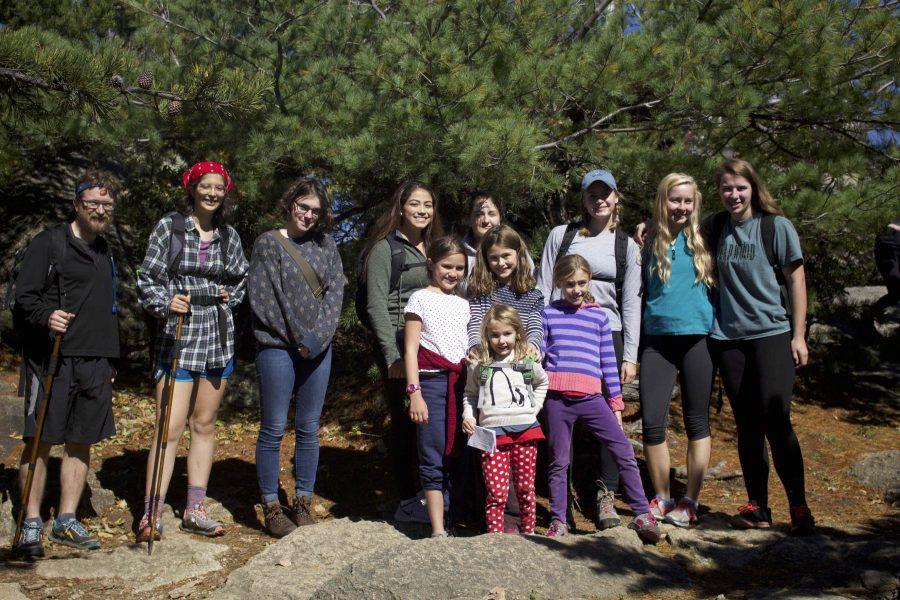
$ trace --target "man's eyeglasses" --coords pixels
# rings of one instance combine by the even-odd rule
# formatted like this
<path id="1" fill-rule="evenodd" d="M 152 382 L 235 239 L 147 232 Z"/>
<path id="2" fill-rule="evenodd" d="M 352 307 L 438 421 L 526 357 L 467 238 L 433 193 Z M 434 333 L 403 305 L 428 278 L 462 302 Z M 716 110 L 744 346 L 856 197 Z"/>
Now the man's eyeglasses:
<path id="1" fill-rule="evenodd" d="M 82 200 L 82 204 L 89 210 L 95 211 L 103 207 L 107 212 L 111 212 L 115 210 L 115 202 L 110 202 L 91 200 Z"/>
<path id="2" fill-rule="evenodd" d="M 320 208 L 315 208 L 308 205 L 304 203 L 294 203 L 292 207 L 293 210 L 296 214 L 301 215 L 308 213 L 315 217 L 321 216 L 322 212 Z"/>

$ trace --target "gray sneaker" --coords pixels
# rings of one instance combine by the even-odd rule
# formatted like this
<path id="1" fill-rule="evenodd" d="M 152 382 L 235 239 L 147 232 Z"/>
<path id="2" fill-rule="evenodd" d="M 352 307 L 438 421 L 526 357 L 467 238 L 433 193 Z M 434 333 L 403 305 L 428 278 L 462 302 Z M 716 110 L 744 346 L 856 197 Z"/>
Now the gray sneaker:
<path id="1" fill-rule="evenodd" d="M 43 539 L 43 523 L 33 523 L 23 522 L 22 531 L 19 543 L 15 550 L 15 554 L 29 558 L 38 558 L 44 556 Z"/>
<path id="2" fill-rule="evenodd" d="M 604 530 L 621 525 L 621 521 L 614 507 L 614 493 L 608 490 L 602 482 L 598 482 L 599 487 L 596 498 L 598 530 Z"/>
<path id="3" fill-rule="evenodd" d="M 225 532 L 223 524 L 210 518 L 202 504 L 198 504 L 185 510 L 180 528 L 185 531 L 199 534 L 208 537 L 218 537 L 224 535 Z"/>
<path id="4" fill-rule="evenodd" d="M 86 550 L 94 550 L 100 548 L 100 539 L 89 533 L 82 523 L 76 519 L 72 519 L 62 522 L 55 518 L 54 520 L 49 539 L 57 543 L 79 549 Z"/>

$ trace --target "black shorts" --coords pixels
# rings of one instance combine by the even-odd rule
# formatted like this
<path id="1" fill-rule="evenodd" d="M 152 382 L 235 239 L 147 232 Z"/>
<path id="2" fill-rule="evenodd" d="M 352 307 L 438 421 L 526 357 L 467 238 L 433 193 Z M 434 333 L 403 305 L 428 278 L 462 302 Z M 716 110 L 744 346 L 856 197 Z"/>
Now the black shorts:
<path id="1" fill-rule="evenodd" d="M 112 407 L 112 368 L 108 359 L 93 357 L 60 357 L 51 388 L 50 398 L 40 442 L 54 444 L 71 443 L 92 444 L 115 435 Z M 24 438 L 33 438 L 37 419 L 41 403 L 44 371 L 41 363 L 25 359 L 25 401 Z"/>

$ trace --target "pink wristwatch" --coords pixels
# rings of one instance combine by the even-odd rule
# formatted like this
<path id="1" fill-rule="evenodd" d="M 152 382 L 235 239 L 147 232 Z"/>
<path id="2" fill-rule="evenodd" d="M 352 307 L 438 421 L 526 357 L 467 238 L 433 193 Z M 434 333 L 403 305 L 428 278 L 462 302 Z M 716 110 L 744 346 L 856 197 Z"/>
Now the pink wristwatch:
<path id="1" fill-rule="evenodd" d="M 421 390 L 421 386 L 419 384 L 415 384 L 411 383 L 406 386 L 406 394 L 409 395 L 413 394 L 417 391 Z"/>

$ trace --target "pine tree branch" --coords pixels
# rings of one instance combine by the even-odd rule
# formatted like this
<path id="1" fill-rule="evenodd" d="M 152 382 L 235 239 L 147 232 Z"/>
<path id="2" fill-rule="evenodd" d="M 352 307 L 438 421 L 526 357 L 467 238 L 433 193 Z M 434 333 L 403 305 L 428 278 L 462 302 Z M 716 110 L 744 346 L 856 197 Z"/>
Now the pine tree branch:
<path id="1" fill-rule="evenodd" d="M 370 4 L 382 20 L 386 20 L 386 14 L 381 10 L 377 4 L 376 0 L 370 0 Z"/>
<path id="2" fill-rule="evenodd" d="M 575 41 L 581 40 L 588 32 L 597 20 L 612 2 L 612 0 L 605 0 L 597 6 L 593 12 L 575 32 L 570 40 Z"/>
<path id="3" fill-rule="evenodd" d="M 183 31 L 203 40 L 215 46 L 225 52 L 243 61 L 252 66 L 258 71 L 264 71 L 259 65 L 249 58 L 219 42 L 203 34 L 171 20 L 168 16 L 154 13 L 130 1 L 125 0 L 127 5 L 137 11 Z"/>
<path id="4" fill-rule="evenodd" d="M 27 75 L 16 69 L 0 68 L 0 78 L 7 78 L 27 84 L 33 87 L 37 87 L 42 89 L 46 89 L 60 91 L 66 91 L 66 88 L 58 84 L 52 84 L 41 79 Z"/>
<path id="5" fill-rule="evenodd" d="M 281 91 L 281 78 L 283 63 L 283 49 L 280 39 L 276 39 L 276 54 L 273 78 L 273 86 L 276 103 L 281 113 L 287 115 L 288 113 Z"/>
<path id="6" fill-rule="evenodd" d="M 651 101 L 629 106 L 621 107 L 595 121 L 589 126 L 566 136 L 555 141 L 537 145 L 533 149 L 537 151 L 560 147 L 560 145 L 573 140 L 586 134 L 596 130 L 604 123 L 612 119 L 621 113 L 644 108 L 651 108 L 662 102 L 662 99 L 656 99 Z M 633 130 L 633 128 L 627 128 L 627 130 Z"/>

